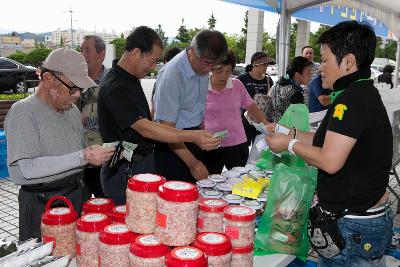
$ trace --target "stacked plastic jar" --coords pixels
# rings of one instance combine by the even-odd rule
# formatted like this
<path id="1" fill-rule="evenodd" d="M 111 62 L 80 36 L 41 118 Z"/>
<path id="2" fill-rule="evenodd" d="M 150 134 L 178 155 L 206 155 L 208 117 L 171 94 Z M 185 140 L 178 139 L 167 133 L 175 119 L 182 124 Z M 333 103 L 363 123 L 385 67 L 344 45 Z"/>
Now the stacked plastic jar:
<path id="1" fill-rule="evenodd" d="M 250 245 L 254 242 L 255 226 L 256 213 L 254 209 L 248 207 L 242 206 L 229 206 L 224 209 L 224 224 L 225 234 L 230 237 L 233 247 L 245 247 Z"/>
<path id="2" fill-rule="evenodd" d="M 105 227 L 103 231 L 100 233 L 98 246 L 99 248 L 99 263 L 101 267 L 129 267 L 129 249 L 131 242 L 133 242 L 137 235 L 130 231 L 125 224 L 113 224 Z"/>
<path id="3" fill-rule="evenodd" d="M 203 233 L 198 235 L 193 245 L 193 246 L 198 248 L 206 254 L 208 259 L 208 267 L 230 267 L 231 261 L 231 254 L 232 246 L 230 241 L 224 234 L 218 233 Z"/>
<path id="4" fill-rule="evenodd" d="M 126 205 L 118 205 L 120 206 L 115 206 L 112 210 L 112 212 L 111 217 L 114 223 L 121 223 L 125 224 L 126 210 Z"/>
<path id="5" fill-rule="evenodd" d="M 222 198 L 223 194 L 222 192 L 221 194 L 221 192 L 217 190 L 212 190 L 213 189 L 209 190 L 204 190 L 200 192 L 201 197 L 204 198 Z"/>
<path id="6" fill-rule="evenodd" d="M 222 183 L 226 181 L 226 177 L 222 176 L 224 175 L 216 174 L 212 174 L 208 176 L 208 180 L 214 181 L 214 182 L 218 183 Z"/>
<path id="7" fill-rule="evenodd" d="M 113 200 L 112 200 L 108 198 L 91 198 L 83 204 L 82 215 L 88 213 L 102 213 L 110 216 L 111 215 L 114 204 Z"/>
<path id="8" fill-rule="evenodd" d="M 202 251 L 197 248 L 189 246 L 184 246 L 186 247 L 179 247 L 175 248 L 168 253 L 166 259 L 166 267 L 207 267 L 208 264 L 206 255 Z"/>
<path id="9" fill-rule="evenodd" d="M 71 202 L 66 198 L 62 196 L 53 196 L 46 204 L 45 211 L 42 215 L 41 220 L 41 227 L 42 241 L 47 243 L 52 241 L 54 242 L 52 254 L 54 256 L 64 256 L 68 255 L 75 256 L 76 252 L 76 226 L 77 214 Z M 68 207 L 50 208 L 52 204 L 55 200 L 60 200 L 66 202 Z"/>
<path id="10" fill-rule="evenodd" d="M 159 242 L 154 236 L 155 235 L 149 234 L 151 235 L 143 235 L 139 236 L 135 239 L 134 243 L 131 244 L 130 249 L 129 259 L 131 267 L 154 267 L 158 266 L 162 267 L 165 266 L 165 257 L 169 251 L 169 247 Z"/>
<path id="11" fill-rule="evenodd" d="M 128 186 L 126 192 L 127 196 L 126 209 L 127 211 L 125 220 L 129 229 L 135 233 L 146 234 L 154 233 L 156 214 L 156 205 L 158 188 L 165 182 L 165 178 L 152 174 L 139 174 L 132 177 L 128 180 Z"/>
<path id="12" fill-rule="evenodd" d="M 225 195 L 224 195 L 222 199 L 228 202 L 229 205 L 238 205 L 242 202 L 244 198 L 241 196 L 236 195 L 232 194 L 227 194 Z"/>
<path id="13" fill-rule="evenodd" d="M 98 259 L 99 255 L 98 250 L 99 233 L 103 230 L 105 226 L 109 225 L 111 222 L 107 215 L 99 213 L 87 213 L 80 218 L 77 222 L 76 236 L 77 240 L 76 252 L 77 256 L 76 261 L 78 267 L 99 267 Z"/>
<path id="14" fill-rule="evenodd" d="M 252 267 L 253 265 L 253 252 L 254 246 L 252 243 L 251 245 L 244 247 L 242 247 L 232 248 L 232 256 L 231 267 Z"/>
<path id="15" fill-rule="evenodd" d="M 176 181 L 168 181 L 159 187 L 159 194 L 157 200 L 157 209 L 155 233 L 155 237 L 164 244 L 171 246 L 183 246 L 191 244 L 195 240 L 198 208 L 198 190 L 194 185 L 186 182 Z"/>
<path id="16" fill-rule="evenodd" d="M 252 199 L 253 200 L 246 200 L 242 201 L 240 205 L 243 206 L 249 207 L 255 210 L 256 212 L 256 226 L 257 226 L 259 222 L 264 211 L 263 207 L 264 207 L 263 203 L 260 202 L 260 201 Z"/>
<path id="17" fill-rule="evenodd" d="M 198 180 L 196 183 L 197 186 L 200 191 L 205 190 L 211 190 L 215 188 L 216 184 L 216 182 L 208 179 L 201 179 L 203 180 Z"/>
<path id="18" fill-rule="evenodd" d="M 228 206 L 227 202 L 221 199 L 211 199 L 203 198 L 199 203 L 199 208 L 197 224 L 197 231 L 201 233 L 204 232 L 212 232 L 223 233 L 223 223 L 224 211 L 223 213 L 224 208 Z"/>

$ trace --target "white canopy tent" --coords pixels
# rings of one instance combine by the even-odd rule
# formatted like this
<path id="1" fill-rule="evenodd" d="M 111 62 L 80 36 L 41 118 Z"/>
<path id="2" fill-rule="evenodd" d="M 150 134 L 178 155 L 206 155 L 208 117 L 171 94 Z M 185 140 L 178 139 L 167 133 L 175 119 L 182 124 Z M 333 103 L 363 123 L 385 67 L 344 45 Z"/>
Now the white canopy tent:
<path id="1" fill-rule="evenodd" d="M 267 5 L 273 8 L 276 12 L 280 14 L 280 19 L 278 35 L 278 51 L 277 58 L 279 69 L 279 75 L 282 75 L 288 62 L 288 58 L 290 34 L 290 27 L 291 15 L 297 11 L 308 7 L 324 3 L 328 4 L 344 6 L 361 10 L 384 23 L 394 34 L 397 38 L 397 53 L 396 60 L 395 83 L 397 87 L 399 69 L 400 57 L 400 0 L 394 0 L 334 0 L 332 1 L 322 0 L 255 0 L 245 1 L 225 0 L 225 1 L 253 7 L 254 8 L 263 9 L 261 5 Z"/>

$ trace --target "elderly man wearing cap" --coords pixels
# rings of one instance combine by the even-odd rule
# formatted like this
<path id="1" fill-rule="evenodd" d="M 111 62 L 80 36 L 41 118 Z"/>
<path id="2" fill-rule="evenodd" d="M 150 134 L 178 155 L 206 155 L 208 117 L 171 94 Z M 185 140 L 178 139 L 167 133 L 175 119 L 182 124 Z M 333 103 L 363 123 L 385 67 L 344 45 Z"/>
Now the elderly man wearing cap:
<path id="1" fill-rule="evenodd" d="M 114 148 L 105 149 L 98 145 L 94 145 L 86 148 L 83 147 L 83 128 L 80 117 L 80 112 L 74 104 L 80 96 L 82 90 L 96 85 L 88 76 L 87 64 L 83 56 L 72 49 L 60 48 L 51 52 L 44 62 L 41 74 L 42 78 L 36 93 L 14 104 L 6 116 L 5 127 L 8 148 L 7 162 L 11 180 L 17 185 L 21 185 L 19 193 L 19 239 L 23 240 L 34 237 L 41 239 L 40 223 L 41 215 L 49 198 L 54 195 L 62 195 L 67 197 L 73 204 L 79 214 L 83 203 L 89 196 L 82 180 L 83 176 L 83 169 L 86 164 L 100 165 L 107 161 L 113 154 Z"/>
<path id="2" fill-rule="evenodd" d="M 265 104 L 266 96 L 273 83 L 272 79 L 266 74 L 267 67 L 271 60 L 264 52 L 255 52 L 251 58 L 251 64 L 246 66 L 246 73 L 243 74 L 237 77 L 243 84 L 252 98 L 260 109 L 265 113 Z M 254 141 L 255 137 L 261 133 L 254 128 L 243 115 L 242 119 L 246 134 L 247 138 L 248 146 Z"/>

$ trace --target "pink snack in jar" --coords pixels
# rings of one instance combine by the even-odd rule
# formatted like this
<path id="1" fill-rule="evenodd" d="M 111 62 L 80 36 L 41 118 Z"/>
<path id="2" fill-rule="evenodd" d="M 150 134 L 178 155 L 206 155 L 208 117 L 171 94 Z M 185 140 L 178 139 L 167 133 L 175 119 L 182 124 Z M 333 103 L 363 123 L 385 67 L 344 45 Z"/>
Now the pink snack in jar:
<path id="1" fill-rule="evenodd" d="M 108 198 L 92 198 L 88 200 L 83 204 L 82 215 L 88 213 L 102 213 L 110 216 L 111 215 L 114 204 L 113 200 Z"/>
<path id="2" fill-rule="evenodd" d="M 168 181 L 159 187 L 159 194 L 157 198 L 157 209 L 155 233 L 154 232 L 155 237 L 163 243 L 169 246 L 183 246 L 191 244 L 195 240 L 198 208 L 198 190 L 193 184 L 179 181 Z"/>
<path id="3" fill-rule="evenodd" d="M 243 247 L 251 245 L 254 241 L 255 227 L 255 223 L 256 213 L 254 209 L 244 206 L 231 205 L 225 208 L 224 211 L 224 224 L 225 234 L 230 237 L 233 247 Z"/>
<path id="4" fill-rule="evenodd" d="M 193 245 L 193 246 L 198 248 L 206 254 L 208 259 L 208 267 L 230 267 L 231 259 L 231 254 L 232 246 L 230 240 L 224 234 L 218 233 L 203 233 L 198 235 Z"/>
<path id="5" fill-rule="evenodd" d="M 254 246 L 252 243 L 251 245 L 244 247 L 232 248 L 232 256 L 231 267 L 252 267 L 253 265 L 253 250 Z"/>
<path id="6" fill-rule="evenodd" d="M 158 191 L 159 186 L 165 182 L 165 178 L 157 175 L 145 173 L 147 174 L 139 174 L 129 178 L 126 192 L 127 198 L 126 207 L 127 205 L 127 211 L 125 220 L 127 225 L 130 230 L 136 233 L 146 234 L 149 233 L 154 233 L 156 217 L 156 207 Z"/>
<path id="7" fill-rule="evenodd" d="M 54 256 L 63 256 L 70 255 L 74 257 L 76 253 L 76 226 L 77 214 L 72 204 L 66 197 L 60 196 L 52 196 L 46 204 L 45 211 L 42 215 L 41 220 L 41 229 L 42 241 L 46 243 L 52 241 L 54 242 L 52 254 Z M 60 200 L 66 202 L 69 207 L 64 207 L 50 208 L 52 204 L 55 200 Z"/>
<path id="8" fill-rule="evenodd" d="M 76 262 L 78 267 L 99 267 L 98 259 L 99 255 L 98 253 L 98 249 L 99 233 L 103 230 L 105 226 L 109 225 L 111 221 L 107 215 L 99 213 L 87 213 L 78 219 L 77 223 L 76 236 L 77 241 L 76 250 Z"/>
<path id="9" fill-rule="evenodd" d="M 204 252 L 197 248 L 189 246 L 185 246 L 183 247 L 179 247 L 175 248 L 168 253 L 166 259 L 166 267 L 207 267 L 207 258 Z"/>
<path id="10" fill-rule="evenodd" d="M 118 205 L 120 206 L 115 206 L 112 211 L 111 217 L 114 223 L 121 223 L 125 224 L 126 210 L 126 205 Z"/>
<path id="11" fill-rule="evenodd" d="M 223 220 L 224 214 L 223 212 L 224 208 L 228 206 L 228 204 L 225 200 L 219 199 L 209 198 L 205 198 L 199 201 L 199 208 L 197 224 L 197 230 L 199 233 L 204 232 L 214 232 L 223 233 Z"/>
<path id="12" fill-rule="evenodd" d="M 100 233 L 98 246 L 99 248 L 99 259 L 101 267 L 129 267 L 129 249 L 131 242 L 133 242 L 137 235 L 129 230 L 125 224 L 113 224 L 105 227 L 104 230 Z"/>
<path id="13" fill-rule="evenodd" d="M 151 234 L 147 235 L 142 235 L 137 237 L 130 247 L 130 252 L 129 256 L 130 266 L 133 267 L 161 267 L 165 266 L 165 257 L 170 250 L 168 246 L 165 245 L 160 242 Z"/>

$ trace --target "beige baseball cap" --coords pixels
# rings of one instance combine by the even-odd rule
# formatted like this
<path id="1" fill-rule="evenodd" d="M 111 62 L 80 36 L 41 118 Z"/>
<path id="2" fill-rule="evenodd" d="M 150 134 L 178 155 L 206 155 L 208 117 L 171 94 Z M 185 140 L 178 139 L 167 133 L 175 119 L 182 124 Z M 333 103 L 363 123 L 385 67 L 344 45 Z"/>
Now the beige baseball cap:
<path id="1" fill-rule="evenodd" d="M 60 72 L 65 76 L 73 83 L 77 86 L 85 89 L 98 86 L 88 75 L 88 69 L 86 61 L 84 57 L 78 52 L 74 50 L 67 48 L 58 48 L 51 52 L 43 63 L 43 67 L 49 70 Z"/>

